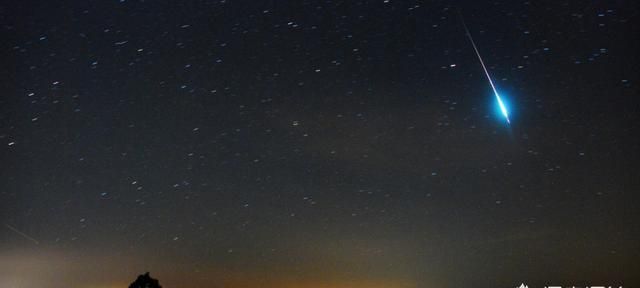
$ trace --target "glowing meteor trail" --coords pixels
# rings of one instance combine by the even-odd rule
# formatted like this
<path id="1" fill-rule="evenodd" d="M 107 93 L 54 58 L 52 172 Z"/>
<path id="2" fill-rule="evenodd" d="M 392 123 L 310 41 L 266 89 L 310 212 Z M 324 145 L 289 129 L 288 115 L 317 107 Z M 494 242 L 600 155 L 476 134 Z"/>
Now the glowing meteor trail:
<path id="1" fill-rule="evenodd" d="M 462 23 L 464 27 L 466 34 L 470 41 L 485 73 L 492 89 L 497 100 L 501 112 L 506 119 L 507 123 L 511 124 L 510 123 L 508 111 L 499 94 L 492 80 L 483 60 L 475 43 L 466 25 L 461 15 Z"/>
<path id="2" fill-rule="evenodd" d="M 37 245 L 39 245 L 39 241 L 22 232 L 8 224 L 5 223 L 5 226 L 9 229 L 18 234 L 26 239 L 31 241 L 35 243 Z"/>

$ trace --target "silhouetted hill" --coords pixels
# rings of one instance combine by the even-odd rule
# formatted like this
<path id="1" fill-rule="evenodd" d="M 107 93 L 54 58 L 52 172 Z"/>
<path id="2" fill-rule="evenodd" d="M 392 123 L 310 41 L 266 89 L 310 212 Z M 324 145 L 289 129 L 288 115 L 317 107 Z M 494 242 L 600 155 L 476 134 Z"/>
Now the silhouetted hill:
<path id="1" fill-rule="evenodd" d="M 159 286 L 159 281 L 150 277 L 149 272 L 144 273 L 146 274 L 140 275 L 139 275 L 135 281 L 129 285 L 129 288 L 161 288 L 160 284 Z"/>

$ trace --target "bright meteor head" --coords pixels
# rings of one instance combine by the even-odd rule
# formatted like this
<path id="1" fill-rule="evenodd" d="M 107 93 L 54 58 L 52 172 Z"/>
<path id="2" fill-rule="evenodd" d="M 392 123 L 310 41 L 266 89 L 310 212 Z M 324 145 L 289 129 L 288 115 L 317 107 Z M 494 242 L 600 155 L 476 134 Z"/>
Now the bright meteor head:
<path id="1" fill-rule="evenodd" d="M 505 118 L 507 122 L 508 123 L 510 124 L 509 116 L 508 111 L 506 107 L 498 93 L 496 92 L 495 94 L 500 110 L 502 114 Z"/>

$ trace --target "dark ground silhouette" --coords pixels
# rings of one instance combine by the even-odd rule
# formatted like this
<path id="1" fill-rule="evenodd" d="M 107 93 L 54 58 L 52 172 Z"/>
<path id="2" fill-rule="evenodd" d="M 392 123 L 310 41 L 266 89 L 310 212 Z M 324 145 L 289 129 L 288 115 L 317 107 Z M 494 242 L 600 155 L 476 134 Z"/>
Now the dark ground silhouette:
<path id="1" fill-rule="evenodd" d="M 159 281 L 150 277 L 149 272 L 144 273 L 146 274 L 140 275 L 139 275 L 135 281 L 129 285 L 129 288 L 161 288 L 163 287 L 159 285 Z"/>

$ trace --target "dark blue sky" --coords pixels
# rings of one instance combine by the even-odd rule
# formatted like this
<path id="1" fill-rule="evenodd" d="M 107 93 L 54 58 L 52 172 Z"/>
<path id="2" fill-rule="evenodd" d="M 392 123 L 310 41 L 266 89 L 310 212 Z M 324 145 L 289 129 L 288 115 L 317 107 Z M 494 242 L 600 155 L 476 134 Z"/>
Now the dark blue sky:
<path id="1" fill-rule="evenodd" d="M 173 1 L 20 1 L 0 5 L 3 57 L 0 105 L 0 216 L 0 286 L 5 287 L 123 287 L 147 270 L 166 287 L 458 287 L 471 284 L 484 287 L 512 287 L 524 281 L 531 285 L 638 285 L 633 265 L 640 255 L 639 192 L 638 7 L 631 1 Z M 511 109 L 511 126 L 498 113 L 493 93 L 465 33 L 458 11 L 462 13 L 497 87 Z"/>

